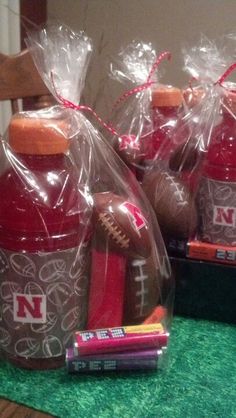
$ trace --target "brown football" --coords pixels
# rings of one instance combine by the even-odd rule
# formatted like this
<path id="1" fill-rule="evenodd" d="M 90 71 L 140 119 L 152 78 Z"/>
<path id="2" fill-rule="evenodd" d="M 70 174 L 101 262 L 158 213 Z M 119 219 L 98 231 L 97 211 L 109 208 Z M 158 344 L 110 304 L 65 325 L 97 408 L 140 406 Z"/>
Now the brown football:
<path id="1" fill-rule="evenodd" d="M 187 141 L 188 142 L 182 144 L 177 147 L 173 153 L 170 158 L 169 165 L 170 170 L 176 171 L 179 172 L 193 170 L 198 160 L 199 155 L 198 146 L 198 142 L 196 138 L 192 137 Z"/>
<path id="2" fill-rule="evenodd" d="M 164 236 L 168 236 L 174 238 L 184 239 L 189 237 L 195 230 L 197 226 L 197 212 L 194 198 L 189 189 L 173 172 L 157 169 L 145 175 L 143 182 L 143 188 L 156 214 L 159 225 Z"/>
<path id="3" fill-rule="evenodd" d="M 136 258 L 129 261 L 127 265 L 126 282 L 125 298 L 124 324 L 138 324 L 150 315 L 153 310 L 158 304 L 160 300 L 161 276 L 158 266 L 156 266 L 152 256 L 146 259 L 142 258 Z"/>
<path id="4" fill-rule="evenodd" d="M 148 257 L 151 251 L 151 244 L 149 223 L 138 206 L 127 199 L 110 192 L 106 192 L 102 193 L 97 193 L 93 195 L 93 201 L 94 205 L 93 218 L 96 230 L 96 235 L 101 242 L 101 244 L 108 241 L 108 248 L 123 254 L 127 257 L 133 257 L 137 256 L 144 257 Z"/>

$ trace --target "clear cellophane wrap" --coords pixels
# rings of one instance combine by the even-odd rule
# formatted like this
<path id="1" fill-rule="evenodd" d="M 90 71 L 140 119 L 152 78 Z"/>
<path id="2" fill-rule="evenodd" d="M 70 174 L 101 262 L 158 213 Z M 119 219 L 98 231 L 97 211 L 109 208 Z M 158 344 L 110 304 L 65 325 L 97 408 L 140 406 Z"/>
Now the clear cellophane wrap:
<path id="1" fill-rule="evenodd" d="M 210 246 L 219 245 L 227 246 L 236 244 L 234 213 L 235 168 L 235 116 L 236 84 L 225 80 L 235 68 L 233 56 L 229 56 L 229 49 L 219 45 L 203 36 L 197 46 L 183 49 L 184 69 L 189 75 L 189 86 L 182 89 L 184 110 L 173 132 L 170 144 L 168 139 L 162 143 L 153 163 L 143 180 L 143 187 L 154 208 L 163 235 L 169 245 L 176 249 L 172 242 L 185 242 L 183 254 L 196 257 L 196 251 L 200 259 L 214 259 L 215 248 Z M 163 153 L 168 147 L 171 151 L 164 162 Z M 200 248 L 195 245 L 199 240 Z M 190 243 L 185 247 L 186 242 Z"/>
<path id="2" fill-rule="evenodd" d="M 41 77 L 57 102 L 55 106 L 36 111 L 22 112 L 13 116 L 1 144 L 1 167 L 0 188 L 5 197 L 0 206 L 0 304 L 1 308 L 0 331 L 1 350 L 5 357 L 23 367 L 36 368 L 56 367 L 65 361 L 65 349 L 73 349 L 75 331 L 120 327 L 128 325 L 157 324 L 159 332 L 167 337 L 170 328 L 174 289 L 169 261 L 158 225 L 150 205 L 137 181 L 106 140 L 99 132 L 100 127 L 92 110 L 86 106 L 79 105 L 92 49 L 91 40 L 82 32 L 77 33 L 63 25 L 50 25 L 42 29 L 30 32 L 27 43 Z M 154 348 L 159 349 L 157 341 Z"/>

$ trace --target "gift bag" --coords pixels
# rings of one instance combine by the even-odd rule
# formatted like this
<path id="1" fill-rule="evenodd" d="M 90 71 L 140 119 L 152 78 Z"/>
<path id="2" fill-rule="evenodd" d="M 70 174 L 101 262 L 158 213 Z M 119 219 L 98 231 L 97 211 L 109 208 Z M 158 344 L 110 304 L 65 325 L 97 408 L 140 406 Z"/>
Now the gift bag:
<path id="1" fill-rule="evenodd" d="M 227 80 L 233 73 L 235 66 L 232 56 L 228 55 L 227 43 L 219 46 L 203 37 L 198 46 L 184 51 L 185 68 L 191 75 L 197 79 L 198 86 L 197 90 L 205 93 L 198 101 L 194 110 L 189 112 L 188 119 L 190 123 L 191 138 L 198 155 L 197 162 L 190 175 L 198 212 L 198 221 L 194 236 L 190 237 L 189 250 L 189 256 L 215 261 L 234 263 L 235 229 L 234 209 L 235 205 L 234 191 L 236 162 L 235 157 L 235 136 L 236 84 Z M 189 152 L 189 157 L 193 153 Z"/>
<path id="2" fill-rule="evenodd" d="M 30 33 L 27 42 L 40 75 L 59 104 L 52 107 L 37 111 L 22 112 L 13 116 L 1 144 L 1 164 L 0 187 L 3 198 L 0 205 L 0 347 L 4 357 L 19 366 L 36 369 L 53 368 L 63 365 L 67 355 L 67 365 L 81 370 L 79 356 L 84 350 L 76 344 L 80 336 L 83 343 L 93 341 L 92 336 L 102 343 L 102 353 L 114 344 L 114 351 L 119 347 L 153 351 L 146 359 L 145 354 L 135 356 L 129 349 L 129 360 L 100 360 L 101 367 L 126 368 L 156 368 L 163 351 L 162 347 L 167 345 L 170 325 L 173 293 L 173 284 L 169 262 L 159 228 L 150 206 L 137 181 L 99 132 L 99 125 L 93 126 L 88 117 L 96 124 L 103 122 L 90 107 L 79 104 L 92 48 L 91 40 L 82 32 L 76 33 L 64 25 L 49 25 L 44 28 Z M 94 371 L 94 363 L 83 359 L 82 371 Z M 128 343 L 122 345 L 119 341 L 124 334 Z"/>
<path id="3" fill-rule="evenodd" d="M 180 90 L 171 86 L 162 85 L 159 80 L 161 77 L 160 68 L 164 59 L 170 59 L 170 52 L 162 52 L 158 57 L 151 43 L 147 44 L 143 42 L 133 41 L 120 51 L 116 59 L 111 65 L 111 76 L 115 79 L 126 83 L 126 90 L 114 104 L 111 119 L 119 135 L 113 137 L 114 148 L 135 175 L 141 181 L 146 168 L 151 165 L 162 143 L 166 137 L 170 137 L 173 126 L 177 123 L 178 116 L 182 103 L 182 95 Z M 162 156 L 163 160 L 168 152 L 167 146 Z"/>
<path id="4" fill-rule="evenodd" d="M 143 187 L 153 206 L 164 237 L 167 237 L 166 242 L 174 240 L 184 240 L 187 245 L 185 249 L 190 257 L 197 254 L 202 258 L 207 257 L 211 254 L 216 254 L 216 248 L 212 248 L 199 244 L 199 240 L 205 242 L 230 244 L 230 240 L 225 239 L 225 229 L 228 236 L 233 234 L 233 220 L 230 228 L 226 221 L 228 210 L 232 209 L 232 202 L 224 200 L 229 192 L 230 180 L 233 184 L 233 175 L 228 173 L 234 170 L 233 146 L 234 124 L 234 83 L 229 83 L 224 80 L 230 73 L 235 66 L 229 66 L 230 57 L 225 56 L 224 51 L 218 48 L 215 43 L 202 37 L 200 44 L 184 52 L 185 68 L 190 74 L 190 87 L 184 89 L 185 109 L 182 119 L 177 125 L 172 138 L 173 145 L 168 164 L 164 170 L 160 168 L 157 155 L 156 162 L 144 178 Z"/>
<path id="5" fill-rule="evenodd" d="M 114 137 L 115 149 L 132 170 L 140 182 L 145 193 L 152 205 L 166 243 L 173 239 L 182 240 L 189 236 L 190 219 L 196 219 L 196 210 L 194 202 L 189 190 L 179 179 L 175 178 L 176 160 L 172 163 L 172 157 L 183 144 L 188 133 L 186 124 L 183 120 L 186 113 L 186 107 L 181 89 L 173 86 L 160 84 L 160 69 L 163 58 L 170 58 L 169 52 L 164 52 L 157 56 L 155 51 L 150 44 L 132 42 L 118 54 L 118 63 L 112 65 L 112 75 L 118 79 L 130 79 L 137 85 L 132 89 L 126 91 L 117 102 L 117 114 L 115 104 L 113 122 L 121 138 Z M 134 138 L 134 142 L 129 141 Z"/>

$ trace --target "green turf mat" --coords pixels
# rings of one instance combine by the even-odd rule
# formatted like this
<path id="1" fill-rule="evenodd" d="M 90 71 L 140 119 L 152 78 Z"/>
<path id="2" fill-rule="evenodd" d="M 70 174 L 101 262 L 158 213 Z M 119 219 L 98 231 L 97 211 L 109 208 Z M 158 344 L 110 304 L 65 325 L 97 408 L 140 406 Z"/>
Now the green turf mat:
<path id="1" fill-rule="evenodd" d="M 79 376 L 67 375 L 65 369 L 43 372 L 31 372 L 15 368 L 2 362 L 0 366 L 0 395 L 43 411 L 54 414 L 61 418 L 191 418 L 231 418 L 236 417 L 236 327 L 231 325 L 176 317 L 173 323 L 170 345 L 170 356 L 168 368 L 165 372 L 148 374 L 144 373 L 94 375 Z"/>

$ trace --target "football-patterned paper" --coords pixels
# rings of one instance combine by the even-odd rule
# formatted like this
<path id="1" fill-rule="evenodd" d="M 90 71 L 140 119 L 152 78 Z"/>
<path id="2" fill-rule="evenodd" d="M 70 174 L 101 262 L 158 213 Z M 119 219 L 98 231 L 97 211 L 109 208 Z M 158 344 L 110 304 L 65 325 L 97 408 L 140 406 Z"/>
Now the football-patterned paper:
<path id="1" fill-rule="evenodd" d="M 200 228 L 200 238 L 205 241 L 217 244 L 228 245 L 236 245 L 236 183 L 218 181 L 203 177 L 201 181 L 197 198 L 201 223 Z"/>
<path id="2" fill-rule="evenodd" d="M 87 314 L 87 300 L 89 269 L 89 247 L 85 244 L 77 248 L 49 253 L 40 252 L 23 254 L 0 249 L 0 304 L 1 308 L 0 323 L 0 347 L 10 354 L 23 357 L 40 358 L 56 357 L 64 354 L 66 348 L 72 341 L 72 335 L 75 330 L 84 328 Z"/>

